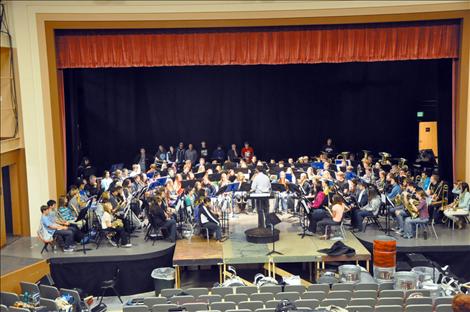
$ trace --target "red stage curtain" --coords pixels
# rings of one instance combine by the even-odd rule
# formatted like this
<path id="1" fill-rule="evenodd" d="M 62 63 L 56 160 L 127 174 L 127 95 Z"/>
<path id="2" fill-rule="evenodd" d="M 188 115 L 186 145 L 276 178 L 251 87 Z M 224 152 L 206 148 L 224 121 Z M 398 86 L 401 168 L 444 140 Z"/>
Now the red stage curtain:
<path id="1" fill-rule="evenodd" d="M 206 65 L 276 64 L 319 63 L 362 62 L 447 58 L 458 58 L 460 24 L 456 21 L 436 21 L 434 22 L 374 24 L 297 27 L 293 28 L 252 28 L 196 30 L 151 31 L 147 30 L 119 31 L 87 31 L 59 33 L 56 38 L 58 68 L 134 67 Z"/>

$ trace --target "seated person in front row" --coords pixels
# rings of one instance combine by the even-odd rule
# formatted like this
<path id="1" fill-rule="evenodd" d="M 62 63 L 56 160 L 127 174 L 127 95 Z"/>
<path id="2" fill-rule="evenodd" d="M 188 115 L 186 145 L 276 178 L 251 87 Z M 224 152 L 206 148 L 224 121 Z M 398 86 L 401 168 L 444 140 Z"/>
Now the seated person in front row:
<path id="1" fill-rule="evenodd" d="M 130 247 L 133 245 L 129 243 L 129 234 L 125 231 L 124 226 L 122 220 L 118 219 L 114 219 L 113 214 L 113 208 L 110 202 L 103 203 L 103 208 L 104 212 L 101 218 L 101 226 L 103 230 L 107 232 L 108 236 L 107 237 L 111 245 L 117 247 L 117 242 L 118 244 L 119 240 L 122 247 Z"/>
<path id="2" fill-rule="evenodd" d="M 459 229 L 464 228 L 466 224 L 464 220 L 464 217 L 469 215 L 470 205 L 470 196 L 469 185 L 465 182 L 461 182 L 454 186 L 452 193 L 458 196 L 458 200 L 451 204 L 444 207 L 444 215 L 451 220 L 454 221 L 458 228 Z"/>
<path id="3" fill-rule="evenodd" d="M 373 188 L 369 192 L 368 199 L 368 203 L 364 206 L 359 209 L 353 210 L 353 219 L 355 219 L 355 223 L 356 227 L 354 230 L 356 232 L 365 230 L 365 225 L 363 222 L 364 218 L 367 217 L 377 216 L 381 205 L 381 200 L 379 195 L 377 191 Z"/>
<path id="4" fill-rule="evenodd" d="M 414 234 L 414 227 L 418 224 L 427 224 L 429 220 L 429 215 L 427 203 L 426 198 L 427 198 L 426 194 L 422 189 L 416 193 L 416 197 L 418 198 L 419 202 L 418 206 L 415 206 L 413 202 L 410 203 L 414 210 L 418 213 L 418 217 L 414 218 L 408 217 L 405 219 L 404 226 L 404 232 L 403 237 L 408 239 L 413 238 Z"/>
<path id="5" fill-rule="evenodd" d="M 200 215 L 201 225 L 206 228 L 211 232 L 215 232 L 216 240 L 220 243 L 222 238 L 221 231 L 220 222 L 216 215 L 212 210 L 212 206 L 211 199 L 206 197 L 204 200 L 203 204 L 201 206 Z"/>
<path id="6" fill-rule="evenodd" d="M 59 214 L 55 200 L 50 200 L 47 202 L 47 206 L 51 208 L 49 215 L 48 215 L 52 223 L 55 223 L 59 225 L 66 226 L 68 230 L 72 231 L 74 235 L 74 240 L 78 242 L 83 238 L 83 234 L 79 229 L 74 223 L 73 221 L 71 222 L 62 219 L 60 214 Z"/>
<path id="7" fill-rule="evenodd" d="M 149 217 L 153 219 L 154 224 L 162 229 L 166 229 L 167 237 L 173 244 L 176 240 L 176 221 L 171 217 L 170 213 L 165 210 L 165 206 L 161 194 L 157 194 L 150 204 L 149 211 Z"/>
<path id="8" fill-rule="evenodd" d="M 73 252 L 74 242 L 74 234 L 67 226 L 54 223 L 52 219 L 49 215 L 52 211 L 52 207 L 46 205 L 42 205 L 41 208 L 42 217 L 41 215 L 41 225 L 42 231 L 41 235 L 42 239 L 47 240 L 45 236 L 54 237 L 60 236 L 64 242 L 64 252 Z"/>
<path id="9" fill-rule="evenodd" d="M 321 220 L 317 223 L 317 226 L 321 228 L 328 226 L 326 225 L 335 226 L 340 225 L 346 208 L 342 197 L 338 195 L 334 195 L 331 204 L 332 204 L 331 211 L 328 207 L 327 210 L 329 214 L 329 215 Z"/>

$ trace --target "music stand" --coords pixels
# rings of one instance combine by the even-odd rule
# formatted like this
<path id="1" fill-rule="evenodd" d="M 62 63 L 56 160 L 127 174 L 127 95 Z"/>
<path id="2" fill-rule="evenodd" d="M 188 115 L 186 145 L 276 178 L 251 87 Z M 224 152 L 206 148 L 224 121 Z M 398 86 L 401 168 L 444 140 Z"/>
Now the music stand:
<path id="1" fill-rule="evenodd" d="M 269 213 L 267 216 L 267 221 L 269 222 L 272 232 L 272 238 L 273 236 L 272 245 L 272 250 L 266 254 L 268 256 L 274 254 L 283 255 L 282 253 L 275 250 L 275 241 L 274 237 L 275 235 L 274 230 L 274 226 L 280 223 L 281 223 L 281 221 L 278 216 L 274 213 Z"/>
<path id="2" fill-rule="evenodd" d="M 384 201 L 386 210 L 386 218 L 385 235 L 390 236 L 390 212 L 388 207 L 390 206 L 394 209 L 395 205 L 390 199 L 387 195 L 382 195 L 385 197 L 383 201 Z"/>
<path id="3" fill-rule="evenodd" d="M 83 220 L 85 220 L 87 213 L 93 202 L 94 201 L 90 200 L 88 205 L 81 210 L 80 211 L 75 221 L 76 222 Z M 85 243 L 84 236 L 81 241 L 82 248 L 74 251 L 81 251 L 85 254 L 87 253 L 85 252 L 93 249 L 89 248 L 86 248 L 85 245 L 86 245 Z"/>

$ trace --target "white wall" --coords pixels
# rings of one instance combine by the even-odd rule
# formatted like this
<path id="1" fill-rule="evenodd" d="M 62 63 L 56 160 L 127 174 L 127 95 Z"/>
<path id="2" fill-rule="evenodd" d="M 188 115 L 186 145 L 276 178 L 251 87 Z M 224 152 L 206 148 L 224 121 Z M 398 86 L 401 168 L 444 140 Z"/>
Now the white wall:
<path id="1" fill-rule="evenodd" d="M 38 14 L 48 14 L 49 20 L 101 20 L 196 19 L 211 17 L 220 19 L 237 18 L 294 17 L 337 16 L 395 13 L 424 12 L 454 10 L 465 8 L 470 9 L 470 3 L 466 1 L 263 1 L 88 1 L 16 1 L 7 1 L 7 11 L 10 27 L 14 40 L 13 44 L 17 49 L 19 80 L 21 93 L 20 98 L 23 107 L 22 114 L 28 183 L 31 233 L 35 233 L 38 226 L 39 214 L 39 206 L 55 195 L 55 176 L 50 107 L 47 74 L 47 61 L 43 52 L 40 48 L 44 39 L 44 30 L 42 25 L 38 26 Z M 468 168 L 467 176 L 470 177 L 470 168 Z M 470 145 L 466 155 L 470 155 Z"/>

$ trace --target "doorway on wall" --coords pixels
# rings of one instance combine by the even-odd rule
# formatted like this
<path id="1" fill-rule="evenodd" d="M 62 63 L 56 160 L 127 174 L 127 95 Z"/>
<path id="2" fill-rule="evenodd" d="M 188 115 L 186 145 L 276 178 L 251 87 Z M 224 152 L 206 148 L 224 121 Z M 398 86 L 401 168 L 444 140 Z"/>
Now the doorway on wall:
<path id="1" fill-rule="evenodd" d="M 433 152 L 435 157 L 438 158 L 438 125 L 437 121 L 427 121 L 423 122 L 419 122 L 419 151 L 431 149 Z"/>

